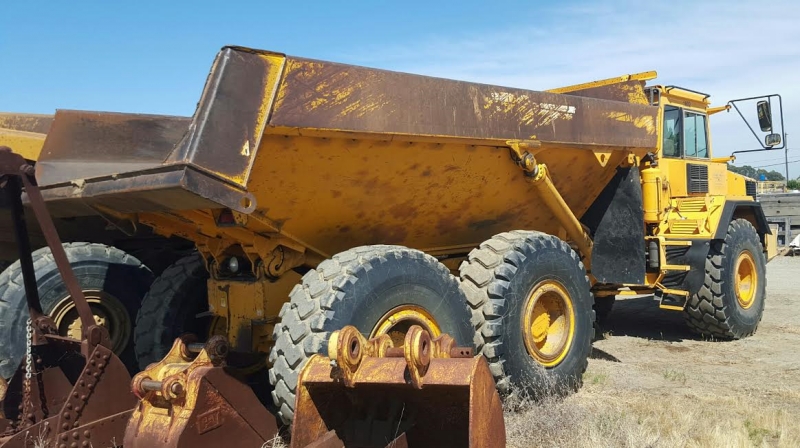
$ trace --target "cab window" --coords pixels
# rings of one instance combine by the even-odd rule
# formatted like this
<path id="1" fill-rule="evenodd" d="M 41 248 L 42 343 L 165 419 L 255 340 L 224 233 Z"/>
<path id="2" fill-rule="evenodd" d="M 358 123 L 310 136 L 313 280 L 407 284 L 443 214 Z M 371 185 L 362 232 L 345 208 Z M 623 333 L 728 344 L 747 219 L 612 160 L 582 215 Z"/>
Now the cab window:
<path id="1" fill-rule="evenodd" d="M 682 141 L 680 128 L 681 122 L 681 113 L 680 109 L 674 107 L 666 106 L 664 110 L 664 117 L 663 122 L 664 126 L 663 133 L 662 151 L 664 156 L 669 157 L 682 157 L 681 141 Z"/>
<path id="2" fill-rule="evenodd" d="M 685 153 L 686 157 L 701 158 L 708 158 L 708 153 L 706 119 L 705 115 L 689 112 L 685 113 L 684 127 L 685 131 L 684 138 Z"/>

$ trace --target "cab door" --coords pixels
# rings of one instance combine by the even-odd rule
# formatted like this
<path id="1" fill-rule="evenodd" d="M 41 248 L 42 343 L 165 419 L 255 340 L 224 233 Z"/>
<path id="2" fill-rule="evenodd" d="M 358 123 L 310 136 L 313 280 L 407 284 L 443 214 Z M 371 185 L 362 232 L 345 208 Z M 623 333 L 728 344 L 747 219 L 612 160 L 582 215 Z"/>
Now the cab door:
<path id="1" fill-rule="evenodd" d="M 727 178 L 725 164 L 710 162 L 711 154 L 707 115 L 700 112 L 668 105 L 664 108 L 662 152 L 665 163 L 669 166 L 668 193 L 672 198 L 691 197 L 725 194 Z"/>

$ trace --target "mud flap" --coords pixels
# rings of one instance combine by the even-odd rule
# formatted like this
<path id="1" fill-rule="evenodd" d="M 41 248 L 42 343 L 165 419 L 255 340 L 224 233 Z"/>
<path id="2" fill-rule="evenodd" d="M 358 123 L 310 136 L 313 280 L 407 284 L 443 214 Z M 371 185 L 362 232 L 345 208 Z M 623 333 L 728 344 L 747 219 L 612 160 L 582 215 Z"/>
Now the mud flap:
<path id="1" fill-rule="evenodd" d="M 453 339 L 447 335 L 434 339 L 417 325 L 407 333 L 403 348 L 392 348 L 391 340 L 386 335 L 368 341 L 352 326 L 331 334 L 328 351 L 332 358 L 314 354 L 301 372 L 293 422 L 291 447 L 380 447 L 393 446 L 482 447 L 505 446 L 505 430 L 501 403 L 485 357 L 473 356 L 471 348 L 456 347 Z"/>

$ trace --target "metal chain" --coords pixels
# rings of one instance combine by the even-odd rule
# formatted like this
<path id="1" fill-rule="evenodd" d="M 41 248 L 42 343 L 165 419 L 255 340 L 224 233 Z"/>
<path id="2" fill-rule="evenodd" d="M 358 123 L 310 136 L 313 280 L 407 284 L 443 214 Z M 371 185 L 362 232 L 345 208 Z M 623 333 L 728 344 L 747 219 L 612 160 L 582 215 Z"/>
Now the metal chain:
<path id="1" fill-rule="evenodd" d="M 32 337 L 33 335 L 32 320 L 28 317 L 26 328 L 26 376 L 25 374 L 26 383 L 28 383 L 28 388 L 32 375 L 32 366 L 33 362 L 32 355 Z"/>
<path id="2" fill-rule="evenodd" d="M 23 397 L 22 408 L 20 416 L 20 429 L 25 426 L 24 423 L 28 418 L 29 411 L 31 404 L 31 383 L 33 366 L 32 347 L 33 331 L 32 320 L 28 317 L 26 328 L 26 368 L 25 378 L 23 384 Z M 28 421 L 27 424 L 32 424 L 32 421 Z"/>

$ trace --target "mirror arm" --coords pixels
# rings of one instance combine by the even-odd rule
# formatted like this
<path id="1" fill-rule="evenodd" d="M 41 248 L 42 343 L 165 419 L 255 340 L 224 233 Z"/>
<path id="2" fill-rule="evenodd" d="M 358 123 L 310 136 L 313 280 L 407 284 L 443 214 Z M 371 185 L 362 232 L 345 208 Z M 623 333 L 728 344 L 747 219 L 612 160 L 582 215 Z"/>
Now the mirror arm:
<path id="1" fill-rule="evenodd" d="M 711 115 L 724 111 L 729 111 L 732 105 L 728 104 L 724 106 L 723 106 L 708 108 L 707 111 L 707 115 Z"/>
<path id="2" fill-rule="evenodd" d="M 760 139 L 757 134 L 741 112 L 736 104 L 732 102 L 729 102 L 728 105 L 732 105 L 737 112 L 748 127 L 756 140 L 762 147 L 762 149 L 769 149 L 764 147 Z M 731 154 L 739 152 L 751 152 L 754 150 L 750 150 L 746 151 L 737 151 Z"/>

